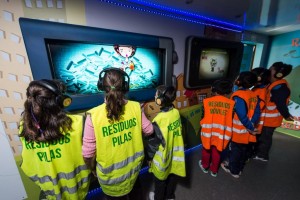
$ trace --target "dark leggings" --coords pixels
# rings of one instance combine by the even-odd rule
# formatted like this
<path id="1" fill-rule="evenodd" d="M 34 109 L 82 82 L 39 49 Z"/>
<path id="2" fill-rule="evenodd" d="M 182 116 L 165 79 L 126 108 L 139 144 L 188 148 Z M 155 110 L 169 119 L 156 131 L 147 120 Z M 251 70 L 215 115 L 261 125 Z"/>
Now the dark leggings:
<path id="1" fill-rule="evenodd" d="M 154 175 L 155 192 L 154 190 L 155 194 L 154 199 L 157 200 L 174 199 L 175 199 L 175 192 L 177 181 L 177 176 L 173 174 L 170 174 L 166 180 L 162 180 L 164 181 L 157 179 Z"/>
<path id="2" fill-rule="evenodd" d="M 257 138 L 258 139 L 256 149 L 256 154 L 257 156 L 265 159 L 269 159 L 269 152 L 271 148 L 272 144 L 272 138 L 275 128 L 276 127 L 263 127 L 262 132 Z"/>

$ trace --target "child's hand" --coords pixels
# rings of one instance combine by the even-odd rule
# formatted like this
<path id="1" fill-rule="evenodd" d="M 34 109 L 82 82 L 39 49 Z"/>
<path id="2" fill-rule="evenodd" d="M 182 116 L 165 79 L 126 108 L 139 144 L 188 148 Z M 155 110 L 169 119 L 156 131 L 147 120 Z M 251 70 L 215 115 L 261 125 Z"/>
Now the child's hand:
<path id="1" fill-rule="evenodd" d="M 289 117 L 284 120 L 289 121 L 294 121 L 295 119 L 295 117 L 291 115 Z"/>
<path id="2" fill-rule="evenodd" d="M 255 135 L 259 134 L 259 130 L 255 128 L 253 131 L 248 129 L 248 132 L 253 135 Z"/>

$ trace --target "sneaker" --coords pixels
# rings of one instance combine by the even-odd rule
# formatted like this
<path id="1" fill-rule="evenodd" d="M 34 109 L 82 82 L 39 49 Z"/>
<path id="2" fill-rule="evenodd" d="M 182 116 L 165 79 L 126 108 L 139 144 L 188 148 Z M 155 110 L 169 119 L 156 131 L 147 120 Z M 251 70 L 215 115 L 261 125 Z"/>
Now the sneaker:
<path id="1" fill-rule="evenodd" d="M 233 176 L 231 177 L 238 178 L 240 177 L 238 176 L 240 175 L 236 174 L 229 173 Z"/>
<path id="2" fill-rule="evenodd" d="M 221 166 L 223 170 L 227 173 L 230 173 L 230 170 L 228 165 L 224 163 L 221 163 Z"/>
<path id="3" fill-rule="evenodd" d="M 223 170 L 227 173 L 229 173 L 235 178 L 239 178 L 239 174 L 232 174 L 229 168 L 229 166 L 224 163 L 221 163 L 221 166 Z"/>
<path id="4" fill-rule="evenodd" d="M 212 177 L 217 177 L 217 173 L 211 172 L 210 173 Z"/>
<path id="5" fill-rule="evenodd" d="M 151 191 L 150 193 L 149 191 L 149 200 L 154 200 L 155 193 Z"/>
<path id="6" fill-rule="evenodd" d="M 259 160 L 265 162 L 267 162 L 269 160 L 262 157 L 256 156 L 252 159 Z"/>
<path id="7" fill-rule="evenodd" d="M 208 173 L 208 169 L 206 169 L 202 166 L 201 161 L 200 159 L 199 162 L 199 166 L 204 173 Z"/>

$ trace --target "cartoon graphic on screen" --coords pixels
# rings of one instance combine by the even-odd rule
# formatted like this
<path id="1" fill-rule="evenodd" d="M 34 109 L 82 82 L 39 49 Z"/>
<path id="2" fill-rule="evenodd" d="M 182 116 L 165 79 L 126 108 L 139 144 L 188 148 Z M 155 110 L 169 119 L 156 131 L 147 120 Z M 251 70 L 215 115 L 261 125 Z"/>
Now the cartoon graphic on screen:
<path id="1" fill-rule="evenodd" d="M 211 72 L 214 72 L 214 68 L 215 68 L 217 64 L 217 60 L 213 58 L 211 58 L 210 64 L 211 68 Z"/>
<path id="2" fill-rule="evenodd" d="M 223 78 L 227 73 L 229 65 L 229 55 L 227 51 L 220 49 L 213 49 L 207 48 L 209 49 L 203 49 L 201 53 L 201 56 L 199 68 L 199 76 L 197 76 L 201 79 L 210 78 Z"/>
<path id="3" fill-rule="evenodd" d="M 135 53 L 136 49 L 137 48 L 133 46 L 119 45 L 114 45 L 114 49 L 118 54 L 119 55 L 124 58 L 121 62 L 122 66 L 119 68 L 122 69 L 124 72 L 125 70 L 128 74 L 130 76 L 135 67 L 134 62 L 131 60 L 130 59 Z"/>
<path id="4" fill-rule="evenodd" d="M 163 54 L 160 49 L 154 49 L 121 45 L 99 44 L 78 43 L 78 42 L 67 41 L 49 40 L 47 45 L 51 62 L 54 77 L 63 81 L 67 87 L 67 93 L 79 95 L 86 94 L 93 94 L 98 93 L 97 84 L 99 72 L 108 67 L 113 67 L 123 69 L 130 77 L 130 90 L 144 89 L 157 87 L 162 79 L 162 68 L 163 62 L 162 58 Z"/>

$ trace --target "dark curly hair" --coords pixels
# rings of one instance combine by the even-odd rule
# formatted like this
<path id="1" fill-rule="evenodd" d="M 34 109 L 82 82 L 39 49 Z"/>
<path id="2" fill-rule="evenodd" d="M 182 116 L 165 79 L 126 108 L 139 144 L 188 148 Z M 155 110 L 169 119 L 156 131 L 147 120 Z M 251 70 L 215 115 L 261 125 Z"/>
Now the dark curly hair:
<path id="1" fill-rule="evenodd" d="M 47 88 L 42 86 L 39 81 L 32 81 L 27 88 L 26 93 L 27 98 L 24 104 L 24 111 L 21 118 L 21 130 L 20 137 L 24 137 L 26 141 L 42 142 L 43 141 L 52 141 L 62 137 L 64 135 L 61 133 L 72 130 L 72 119 L 68 117 L 62 106 L 57 103 L 57 96 L 54 92 Z M 50 85 L 56 86 L 59 91 L 64 92 L 65 88 L 64 84 L 56 80 L 46 80 L 52 84 Z"/>
<path id="2" fill-rule="evenodd" d="M 261 84 L 266 85 L 270 83 L 270 77 L 271 73 L 270 70 L 262 67 L 258 67 L 251 70 L 251 72 L 255 73 L 257 76 L 258 77 L 257 84 Z"/>
<path id="3" fill-rule="evenodd" d="M 173 102 L 176 98 L 176 88 L 172 86 L 169 86 L 161 85 L 156 88 L 157 92 L 157 98 L 161 99 L 161 105 L 160 105 L 162 109 L 165 108 L 173 106 Z"/>
<path id="4" fill-rule="evenodd" d="M 240 87 L 241 85 L 244 88 L 250 88 L 256 84 L 258 79 L 257 80 L 257 75 L 255 73 L 248 71 L 244 71 L 240 73 L 236 81 L 235 82 L 236 85 Z"/>

